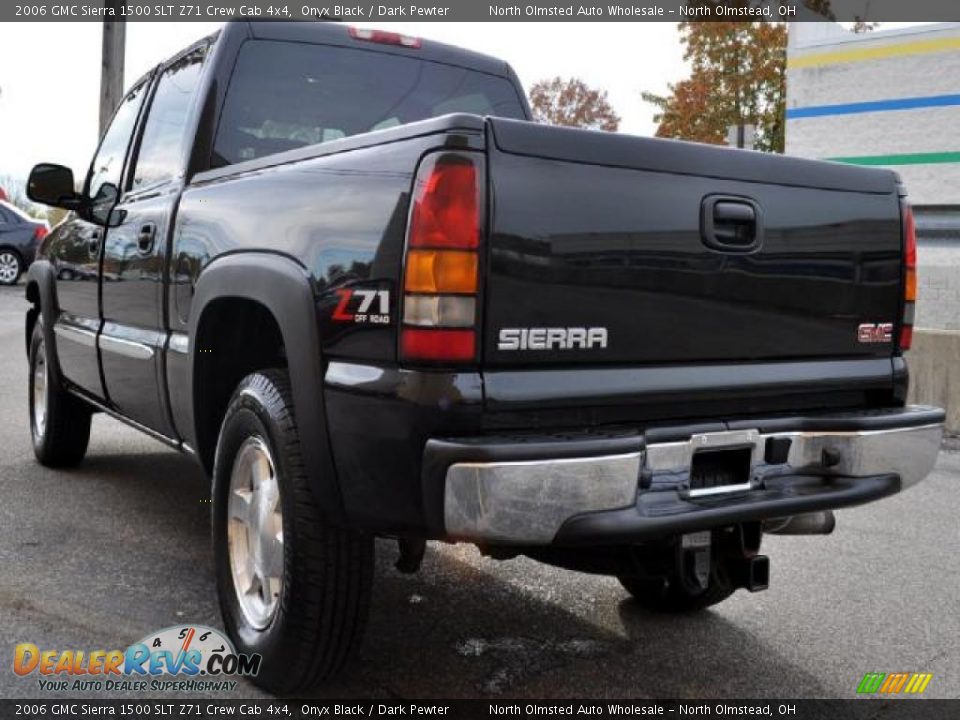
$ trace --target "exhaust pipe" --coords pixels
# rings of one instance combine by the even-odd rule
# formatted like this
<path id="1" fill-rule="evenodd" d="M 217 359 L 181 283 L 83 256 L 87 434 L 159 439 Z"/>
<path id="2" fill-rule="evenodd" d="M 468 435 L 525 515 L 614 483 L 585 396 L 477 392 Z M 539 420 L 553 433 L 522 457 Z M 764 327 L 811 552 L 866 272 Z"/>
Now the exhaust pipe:
<path id="1" fill-rule="evenodd" d="M 832 511 L 826 510 L 818 512 L 798 515 L 786 518 L 778 518 L 765 521 L 763 529 L 765 533 L 779 535 L 826 535 L 832 533 L 836 525 L 835 517 Z"/>

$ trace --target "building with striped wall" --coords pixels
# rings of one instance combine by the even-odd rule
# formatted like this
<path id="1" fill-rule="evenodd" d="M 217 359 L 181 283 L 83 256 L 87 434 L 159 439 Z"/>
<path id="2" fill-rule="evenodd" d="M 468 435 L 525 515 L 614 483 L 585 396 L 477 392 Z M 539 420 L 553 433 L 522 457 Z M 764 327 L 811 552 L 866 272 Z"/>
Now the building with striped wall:
<path id="1" fill-rule="evenodd" d="M 902 177 L 916 212 L 918 232 L 919 292 L 916 322 L 918 329 L 912 360 L 914 399 L 948 406 L 952 428 L 960 432 L 960 23 L 939 23 L 856 35 L 829 21 L 790 24 L 787 69 L 786 152 L 791 155 L 891 168 Z"/>
<path id="2" fill-rule="evenodd" d="M 803 156 L 836 159 L 860 164 L 889 166 L 897 170 L 906 182 L 915 205 L 960 205 L 960 23 L 926 25 L 886 32 L 881 31 L 856 35 L 833 23 L 793 23 L 790 28 L 787 83 L 787 153 Z"/>

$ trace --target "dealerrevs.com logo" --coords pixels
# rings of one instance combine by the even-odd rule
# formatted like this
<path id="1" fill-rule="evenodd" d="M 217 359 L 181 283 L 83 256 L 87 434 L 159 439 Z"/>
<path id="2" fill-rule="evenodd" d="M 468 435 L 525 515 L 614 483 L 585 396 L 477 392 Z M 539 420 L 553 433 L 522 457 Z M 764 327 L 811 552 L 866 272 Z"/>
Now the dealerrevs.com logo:
<path id="1" fill-rule="evenodd" d="M 42 649 L 33 643 L 20 643 L 15 647 L 13 666 L 15 674 L 24 677 L 36 677 L 40 689 L 46 691 L 202 691 L 233 690 L 238 682 L 229 678 L 257 676 L 262 658 L 257 654 L 238 654 L 229 640 L 219 631 L 205 626 L 189 625 L 170 627 L 149 635 L 123 650 Z"/>

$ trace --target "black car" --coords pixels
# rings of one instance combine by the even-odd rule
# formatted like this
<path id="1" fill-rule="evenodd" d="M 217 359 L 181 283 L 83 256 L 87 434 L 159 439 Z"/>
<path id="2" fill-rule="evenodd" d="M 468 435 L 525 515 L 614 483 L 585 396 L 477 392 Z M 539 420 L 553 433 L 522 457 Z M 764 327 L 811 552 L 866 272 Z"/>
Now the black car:
<path id="1" fill-rule="evenodd" d="M 15 285 L 22 273 L 33 263 L 38 245 L 49 232 L 47 222 L 35 220 L 8 202 L 0 201 L 0 285 Z"/>

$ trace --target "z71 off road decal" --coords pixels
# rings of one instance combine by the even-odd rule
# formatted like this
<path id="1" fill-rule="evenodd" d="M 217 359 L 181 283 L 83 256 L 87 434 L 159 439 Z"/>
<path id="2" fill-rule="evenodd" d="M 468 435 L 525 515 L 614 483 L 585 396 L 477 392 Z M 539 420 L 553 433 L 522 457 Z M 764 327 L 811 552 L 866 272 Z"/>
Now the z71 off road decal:
<path id="1" fill-rule="evenodd" d="M 361 289 L 339 289 L 335 291 L 340 299 L 331 317 L 334 322 L 346 322 L 358 324 L 372 324 L 385 325 L 391 323 L 389 290 Z"/>

